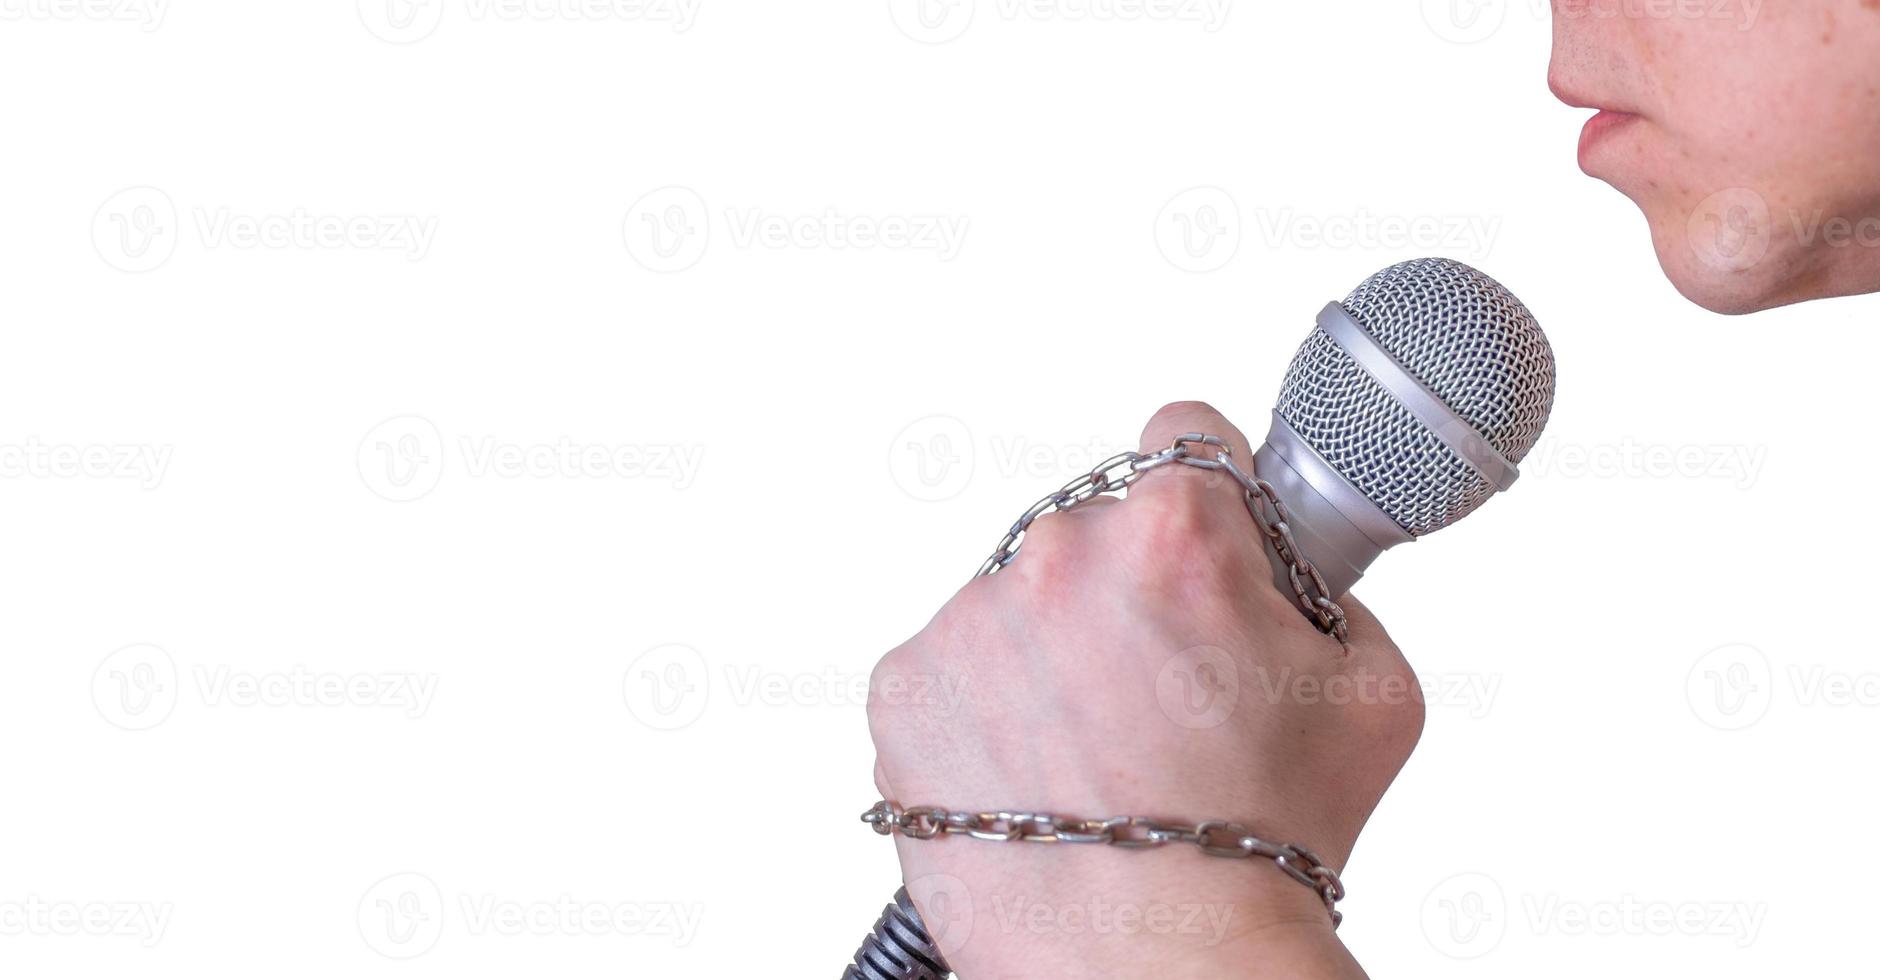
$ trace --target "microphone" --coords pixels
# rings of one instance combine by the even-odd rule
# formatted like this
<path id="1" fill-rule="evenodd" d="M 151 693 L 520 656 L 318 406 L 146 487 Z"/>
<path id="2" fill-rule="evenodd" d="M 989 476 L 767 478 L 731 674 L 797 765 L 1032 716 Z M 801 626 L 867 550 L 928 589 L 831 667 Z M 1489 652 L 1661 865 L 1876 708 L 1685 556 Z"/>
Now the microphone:
<path id="1" fill-rule="evenodd" d="M 1342 302 L 1328 304 L 1286 372 L 1266 443 L 1254 456 L 1254 475 L 1269 484 L 1285 506 L 1292 538 L 1326 581 L 1329 599 L 1344 595 L 1383 551 L 1453 524 L 1516 481 L 1518 464 L 1534 446 L 1550 415 L 1555 391 L 1555 364 L 1550 345 L 1530 311 L 1500 283 L 1465 264 L 1437 257 L 1402 262 L 1370 277 Z M 845 973 L 845 980 L 936 980 L 950 974 L 904 888 L 886 908 Z M 1280 591 L 1291 596 L 1290 574 L 1269 538 L 1266 547 Z"/>
<path id="2" fill-rule="evenodd" d="M 1394 265 L 1368 278 L 1342 302 L 1327 305 L 1286 372 L 1265 445 L 1255 454 L 1254 469 L 1286 505 L 1293 537 L 1327 582 L 1330 599 L 1345 594 L 1383 551 L 1451 525 L 1515 482 L 1519 463 L 1535 445 L 1550 415 L 1555 391 L 1555 363 L 1550 345 L 1532 313 L 1498 281 L 1460 262 L 1426 257 Z M 1291 595 L 1288 571 L 1269 546 L 1278 586 Z"/>

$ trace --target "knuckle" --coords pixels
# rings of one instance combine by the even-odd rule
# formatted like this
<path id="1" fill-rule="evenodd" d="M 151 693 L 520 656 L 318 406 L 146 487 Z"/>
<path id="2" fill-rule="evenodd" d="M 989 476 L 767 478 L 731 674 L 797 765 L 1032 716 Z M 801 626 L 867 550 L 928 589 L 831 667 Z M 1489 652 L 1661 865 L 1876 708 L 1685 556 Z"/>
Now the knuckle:
<path id="1" fill-rule="evenodd" d="M 1369 669 L 1375 678 L 1371 685 L 1374 695 L 1362 701 L 1362 710 L 1355 722 L 1369 742 L 1395 754 L 1407 757 L 1420 738 L 1426 719 L 1426 708 L 1421 685 L 1415 673 L 1399 658 L 1372 657 L 1373 661 L 1381 660 L 1390 665 Z"/>
<path id="2" fill-rule="evenodd" d="M 1130 530 L 1131 547 L 1139 564 L 1152 575 L 1173 576 L 1183 580 L 1217 581 L 1223 584 L 1238 584 L 1246 563 L 1246 541 L 1235 538 L 1251 529 L 1224 527 L 1219 509 L 1205 498 L 1207 493 L 1226 491 L 1207 486 L 1207 474 L 1196 472 L 1173 474 L 1163 492 L 1144 496 Z"/>
<path id="3" fill-rule="evenodd" d="M 866 715 L 871 728 L 878 728 L 894 706 L 882 695 L 894 678 L 900 676 L 904 659 L 900 647 L 881 658 L 871 671 L 866 706 Z"/>
<path id="4" fill-rule="evenodd" d="M 1076 573 L 1076 566 L 1081 560 L 1083 551 L 1081 538 L 1068 514 L 1051 512 L 1042 515 L 1034 521 L 1025 533 L 1019 553 L 1011 566 L 1024 578 L 1033 582 L 1060 581 Z"/>
<path id="5" fill-rule="evenodd" d="M 1021 543 L 1021 555 L 1032 555 L 1045 552 L 1057 552 L 1065 549 L 1069 543 L 1070 531 L 1068 514 L 1052 510 L 1048 510 L 1036 518 L 1027 528 Z"/>
<path id="6" fill-rule="evenodd" d="M 1154 494 L 1143 494 L 1135 511 L 1134 533 L 1143 546 L 1155 548 L 1192 549 L 1206 546 L 1212 538 L 1216 524 L 1205 496 L 1206 473 L 1188 468 L 1170 469 L 1165 467 L 1166 473 L 1159 475 L 1163 483 Z"/>

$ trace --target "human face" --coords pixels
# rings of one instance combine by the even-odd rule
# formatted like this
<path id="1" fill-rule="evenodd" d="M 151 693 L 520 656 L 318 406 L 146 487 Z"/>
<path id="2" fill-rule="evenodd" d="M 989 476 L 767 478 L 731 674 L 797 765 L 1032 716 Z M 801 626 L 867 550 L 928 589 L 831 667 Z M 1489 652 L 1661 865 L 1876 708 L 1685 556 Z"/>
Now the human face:
<path id="1" fill-rule="evenodd" d="M 1553 0 L 1554 41 L 1548 82 L 1568 105 L 1601 110 L 1587 123 L 1578 149 L 1581 168 L 1629 197 L 1645 212 L 1661 267 L 1681 293 L 1706 308 L 1725 313 L 1744 313 L 1815 298 L 1880 291 L 1880 0 Z"/>

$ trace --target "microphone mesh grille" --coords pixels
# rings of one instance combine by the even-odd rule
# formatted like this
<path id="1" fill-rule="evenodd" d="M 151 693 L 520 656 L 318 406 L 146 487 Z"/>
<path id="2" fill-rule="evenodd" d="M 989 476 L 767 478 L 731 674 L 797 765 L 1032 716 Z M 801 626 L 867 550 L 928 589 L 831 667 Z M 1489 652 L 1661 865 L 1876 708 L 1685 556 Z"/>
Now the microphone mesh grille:
<path id="1" fill-rule="evenodd" d="M 1422 258 L 1391 267 L 1361 284 L 1344 302 L 1345 309 L 1389 353 L 1511 462 L 1519 462 L 1535 444 L 1552 408 L 1555 372 L 1552 352 L 1537 322 L 1520 301 L 1490 277 L 1459 262 Z M 1399 403 L 1322 331 L 1315 330 L 1296 355 L 1281 391 L 1277 411 L 1329 464 L 1414 537 L 1445 527 L 1479 507 L 1496 489 Z"/>

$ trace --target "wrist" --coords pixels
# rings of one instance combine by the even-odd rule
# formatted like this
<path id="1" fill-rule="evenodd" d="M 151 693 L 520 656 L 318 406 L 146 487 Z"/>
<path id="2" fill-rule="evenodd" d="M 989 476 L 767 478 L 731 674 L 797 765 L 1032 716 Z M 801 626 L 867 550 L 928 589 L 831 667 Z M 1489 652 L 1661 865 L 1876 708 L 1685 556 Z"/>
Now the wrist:
<path id="1" fill-rule="evenodd" d="M 1253 972 L 1319 980 L 1353 980 L 1364 975 L 1335 936 L 1329 914 L 1317 894 L 1265 859 L 1230 860 L 1170 846 L 1148 850 L 995 843 L 956 838 L 927 841 L 898 840 L 909 890 L 937 944 L 962 977 L 1215 977 Z"/>

